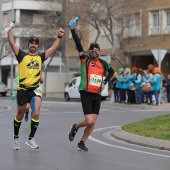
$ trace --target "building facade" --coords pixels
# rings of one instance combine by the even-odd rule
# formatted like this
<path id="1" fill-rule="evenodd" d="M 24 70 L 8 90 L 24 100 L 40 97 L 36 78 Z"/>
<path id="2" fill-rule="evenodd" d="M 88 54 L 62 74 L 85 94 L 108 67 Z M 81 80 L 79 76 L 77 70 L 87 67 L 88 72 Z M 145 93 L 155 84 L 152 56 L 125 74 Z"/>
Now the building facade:
<path id="1" fill-rule="evenodd" d="M 165 77 L 170 73 L 170 49 L 169 45 L 170 41 L 170 1 L 166 0 L 158 1 L 160 0 L 144 0 L 142 7 L 135 10 L 137 11 L 133 11 L 125 16 L 125 23 L 127 23 L 127 27 L 124 32 L 123 38 L 126 39 L 130 38 L 130 43 L 126 45 L 125 49 L 127 53 L 130 53 L 131 59 L 131 66 L 135 66 L 139 67 L 143 69 L 147 69 L 147 65 L 149 64 L 153 64 L 160 67 Z M 162 60 L 161 64 L 159 65 L 157 60 L 154 56 L 152 52 L 153 50 L 156 51 L 154 52 L 159 51 L 158 58 L 160 57 L 159 61 Z M 165 54 L 161 54 L 161 52 L 163 53 Z M 163 52 L 166 51 L 165 53 Z"/>
<path id="2" fill-rule="evenodd" d="M 49 1 L 45 0 L 40 1 L 34 0 L 4 0 L 1 2 L 2 12 L 2 17 L 1 28 L 4 28 L 9 21 L 15 21 L 15 29 L 12 30 L 14 38 L 14 40 L 21 50 L 28 51 L 28 43 L 29 37 L 34 36 L 38 37 L 40 40 L 39 51 L 40 53 L 44 51 L 51 46 L 57 36 L 57 32 L 59 27 L 61 23 L 59 19 L 61 15 L 62 9 L 62 0 Z M 2 49 L 0 64 L 0 70 L 1 80 L 8 85 L 9 90 L 12 87 L 16 87 L 14 81 L 15 77 L 18 73 L 18 68 L 16 59 L 7 41 L 7 34 L 2 30 L 1 44 L 5 44 Z M 61 45 L 58 50 L 52 57 L 54 57 L 48 68 L 48 76 L 50 80 L 54 76 L 53 73 L 63 73 L 65 68 L 64 63 L 62 57 L 62 53 L 63 49 Z M 46 90 L 55 90 L 55 88 L 51 86 L 49 82 Z M 45 62 L 44 67 L 47 67 L 48 62 L 50 62 L 50 58 Z M 59 89 L 63 91 L 63 87 L 57 89 Z M 62 81 L 67 82 L 64 78 Z"/>
<path id="3" fill-rule="evenodd" d="M 20 46 L 22 50 L 27 50 L 28 37 L 35 35 L 40 38 L 40 52 L 48 48 L 56 37 L 57 32 L 54 31 L 61 25 L 66 31 L 63 42 L 60 49 L 56 52 L 48 70 L 47 80 L 52 80 L 56 73 L 62 73 L 64 78 L 57 89 L 49 83 L 47 85 L 49 91 L 63 91 L 64 87 L 64 82 L 68 82 L 72 77 L 73 74 L 79 72 L 79 59 L 77 50 L 67 25 L 68 21 L 72 19 L 75 15 L 83 16 L 82 10 L 79 10 L 78 2 L 83 0 L 58 0 L 50 1 L 44 0 L 40 1 L 34 0 L 3 0 L 2 3 L 3 22 L 2 29 L 10 20 L 16 20 L 16 27 L 13 31 L 15 42 Z M 135 66 L 143 69 L 143 70 L 147 69 L 147 64 L 153 64 L 158 67 L 158 63 L 151 50 L 162 52 L 166 51 L 165 55 L 162 59 L 160 67 L 165 77 L 169 74 L 170 62 L 170 50 L 169 46 L 170 40 L 170 0 L 141 0 L 141 5 L 133 9 L 129 6 L 130 10 L 124 12 L 122 19 L 122 25 L 118 25 L 120 27 L 124 26 L 121 36 L 123 42 L 128 42 L 123 48 L 124 55 L 128 55 L 126 59 L 128 59 L 126 67 L 130 67 Z M 1 79 L 7 84 L 10 89 L 10 84 L 8 81 L 11 77 L 11 71 L 12 69 L 14 78 L 17 74 L 17 63 L 12 53 L 0 60 L 0 71 Z M 97 34 L 95 29 L 83 21 L 87 18 L 82 18 L 78 21 L 77 28 L 79 32 L 82 44 L 85 51 L 87 51 L 90 43 L 94 42 Z M 106 57 L 116 72 L 121 67 L 125 67 L 118 62 L 109 58 L 112 51 L 112 47 L 102 29 L 101 34 L 97 41 L 101 47 L 101 55 Z M 3 49 L 3 53 L 4 55 L 8 53 L 10 49 L 7 44 Z M 7 36 L 3 31 L 2 33 L 3 41 L 6 41 Z M 57 21 L 61 16 L 64 18 L 63 23 Z M 85 0 L 84 2 L 90 3 L 89 0 Z M 116 31 L 121 28 L 115 27 Z M 71 74 L 69 76 L 65 75 L 69 73 Z M 121 53 L 117 53 L 117 55 L 121 55 Z M 52 83 L 57 85 L 57 82 Z M 52 10 L 52 13 L 48 12 Z"/>

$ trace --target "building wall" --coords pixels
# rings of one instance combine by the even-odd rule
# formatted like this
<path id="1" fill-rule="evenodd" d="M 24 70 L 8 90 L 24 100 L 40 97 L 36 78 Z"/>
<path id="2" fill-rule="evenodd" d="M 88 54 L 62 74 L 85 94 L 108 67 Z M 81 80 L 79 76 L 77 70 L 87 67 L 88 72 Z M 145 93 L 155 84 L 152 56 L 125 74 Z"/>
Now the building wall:
<path id="1" fill-rule="evenodd" d="M 170 11 L 170 1 L 168 0 L 161 0 L 163 1 L 157 0 L 145 0 L 140 8 L 135 11 L 132 11 L 132 13 L 137 11 L 141 13 L 141 36 L 127 37 L 130 38 L 130 44 L 127 44 L 125 48 L 126 51 L 131 53 L 132 57 L 132 66 L 143 67 L 143 69 L 147 69 L 147 65 L 152 63 L 156 66 L 158 66 L 158 64 L 155 59 L 151 51 L 151 49 L 165 49 L 168 51 L 167 52 L 163 60 L 161 65 L 161 69 L 165 76 L 165 78 L 170 71 L 169 63 L 170 61 L 169 55 L 170 57 L 170 45 L 169 47 L 170 41 L 170 31 L 166 33 L 164 25 L 166 21 L 165 14 L 166 11 Z M 152 23 L 151 22 L 151 14 L 156 11 L 158 11 L 159 15 L 159 24 L 158 29 L 159 29 L 158 33 L 151 32 L 150 28 Z"/>
<path id="2" fill-rule="evenodd" d="M 70 82 L 71 80 L 75 75 L 74 71 L 69 73 L 47 73 L 47 81 L 46 92 L 64 92 L 64 91 L 66 84 Z M 7 80 L 8 89 L 11 89 L 11 79 L 9 76 Z M 16 89 L 17 87 L 17 85 L 15 81 L 15 77 L 13 80 L 13 88 Z M 39 85 L 42 87 L 42 92 L 43 90 L 43 84 Z M 43 76 L 44 78 L 44 74 L 43 72 Z"/>
<path id="3" fill-rule="evenodd" d="M 21 49 L 25 50 L 26 49 L 22 46 L 27 47 L 29 37 L 35 35 L 40 38 L 40 42 L 41 48 L 40 50 L 45 51 L 43 50 L 49 48 L 48 44 L 46 43 L 47 47 L 43 46 L 43 42 L 50 42 L 52 44 L 54 40 L 55 39 L 52 39 L 57 37 L 57 30 L 56 28 L 56 32 L 46 34 L 46 32 L 43 32 L 41 28 L 45 28 L 47 24 L 48 26 L 48 21 L 42 20 L 44 19 L 39 12 L 40 11 L 48 10 L 49 11 L 54 11 L 61 12 L 62 10 L 62 1 L 60 0 L 55 0 L 54 2 L 50 2 L 46 0 L 39 1 L 33 0 L 25 1 L 27 0 L 15 0 L 11 1 L 3 1 L 2 4 L 3 20 L 3 24 L 2 22 L 0 23 L 4 26 L 3 27 L 9 22 L 12 20 L 16 20 L 16 26 L 14 30 L 13 31 L 13 35 L 16 43 Z M 7 68 L 8 72 L 8 74 L 2 74 L 6 76 L 6 78 L 3 78 L 7 83 L 9 90 L 11 87 L 11 78 L 10 73 L 11 59 L 11 54 L 3 59 L 1 63 L 2 67 L 3 68 Z M 61 52 L 56 52 L 53 60 L 50 64 L 51 68 L 53 68 L 54 72 L 57 70 L 61 71 L 64 66 L 64 64 L 61 60 Z M 52 90 L 56 91 L 56 89 L 59 91 L 63 91 L 63 85 L 66 81 L 63 76 L 63 78 L 61 78 L 60 83 L 49 84 L 47 80 L 47 92 Z M 12 77 L 15 77 L 18 73 L 17 61 L 14 58 L 13 61 L 14 72 Z M 7 34 L 3 32 L 3 39 L 7 38 Z M 49 73 L 49 77 L 50 81 L 52 81 L 51 74 L 53 73 Z M 13 85 L 16 89 L 15 84 L 13 79 Z M 25 40 L 24 43 L 20 39 Z M 47 64 L 48 61 L 44 62 Z M 28 21 L 28 17 L 29 15 L 29 19 Z M 46 40 L 50 38 L 48 41 Z M 52 71 L 52 69 L 48 70 Z M 29 13 L 30 10 L 30 15 Z M 2 76 L 1 72 L 0 73 Z M 57 88 L 56 87 L 57 84 Z"/>

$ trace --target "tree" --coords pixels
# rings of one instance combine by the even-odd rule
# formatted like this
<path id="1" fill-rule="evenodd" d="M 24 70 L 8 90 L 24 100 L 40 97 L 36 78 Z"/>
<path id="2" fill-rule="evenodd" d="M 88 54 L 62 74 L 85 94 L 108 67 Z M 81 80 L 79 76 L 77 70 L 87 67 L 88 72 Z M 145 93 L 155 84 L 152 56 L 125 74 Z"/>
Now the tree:
<path id="1" fill-rule="evenodd" d="M 139 47 L 139 44 L 130 46 L 132 38 L 139 34 L 136 31 L 140 29 L 140 33 L 142 28 L 140 24 L 140 18 L 141 20 L 140 11 L 141 9 L 145 9 L 145 3 L 141 0 L 98 0 L 88 1 L 90 0 L 81 0 L 81 2 L 76 4 L 73 8 L 72 15 L 80 15 L 80 17 L 83 21 L 83 23 L 80 21 L 81 24 L 90 24 L 91 26 L 96 32 L 95 42 L 101 41 L 100 36 L 102 34 L 104 34 L 107 41 L 111 47 L 111 59 L 115 61 L 121 65 L 121 66 L 126 67 L 129 65 L 129 59 L 131 56 L 131 50 Z M 144 47 L 148 44 L 161 38 L 161 36 L 155 36 L 155 37 L 148 39 L 144 37 L 140 38 L 140 47 Z M 149 21 L 144 21 L 144 25 L 148 22 Z M 130 29 L 133 28 L 133 31 Z"/>
<path id="2" fill-rule="evenodd" d="M 55 1 L 50 0 L 47 2 L 41 2 L 42 10 L 37 12 L 37 16 L 40 15 L 39 21 L 37 18 L 37 23 L 35 24 L 30 24 L 26 22 L 27 20 L 27 16 L 21 16 L 21 21 L 22 25 L 20 25 L 21 29 L 20 35 L 21 33 L 21 39 L 24 49 L 25 42 L 26 43 L 28 42 L 28 38 L 25 38 L 25 35 L 30 36 L 36 35 L 36 36 L 41 38 L 39 51 L 40 53 L 47 49 L 51 47 L 52 44 L 56 38 L 58 33 L 58 29 L 61 24 L 61 12 L 56 11 L 57 8 L 54 2 Z M 51 55 L 48 60 L 46 60 L 44 65 L 43 66 L 44 75 L 43 90 L 43 96 L 46 96 L 47 78 L 47 73 L 49 66 L 57 52 Z M 42 20 L 43 18 L 45 22 L 43 23 L 41 22 Z M 61 47 L 57 50 L 62 50 L 62 47 Z M 37 30 L 36 26 L 37 24 L 38 28 Z"/>
<path id="3" fill-rule="evenodd" d="M 3 41 L 1 46 L 0 47 L 0 61 L 4 58 L 8 56 L 11 52 L 11 48 L 10 50 L 9 46 L 7 46 L 7 40 L 6 40 L 4 41 Z M 5 52 L 4 54 L 4 49 L 5 45 L 7 47 Z"/>

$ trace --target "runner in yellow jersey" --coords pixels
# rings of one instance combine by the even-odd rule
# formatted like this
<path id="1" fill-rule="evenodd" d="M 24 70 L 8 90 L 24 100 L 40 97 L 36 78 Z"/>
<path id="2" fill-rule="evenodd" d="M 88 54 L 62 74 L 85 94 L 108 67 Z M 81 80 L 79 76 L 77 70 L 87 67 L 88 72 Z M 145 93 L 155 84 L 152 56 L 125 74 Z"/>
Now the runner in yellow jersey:
<path id="1" fill-rule="evenodd" d="M 39 40 L 38 38 L 34 36 L 29 39 L 28 46 L 29 52 L 27 53 L 21 50 L 15 42 L 11 30 L 16 26 L 14 26 L 9 30 L 8 35 L 8 40 L 11 47 L 15 55 L 18 62 L 18 75 L 20 79 L 19 80 L 19 86 L 17 89 L 17 114 L 15 118 L 14 119 L 14 138 L 13 149 L 17 149 L 16 150 L 20 149 L 19 140 L 19 132 L 20 126 L 26 110 L 26 104 L 32 100 L 30 99 L 34 99 L 34 106 L 35 106 L 31 121 L 30 128 L 30 132 L 27 142 L 26 140 L 26 144 L 32 148 L 37 149 L 39 148 L 38 144 L 35 141 L 34 136 L 39 124 L 39 117 L 41 102 L 41 90 L 39 89 L 40 75 L 42 67 L 42 63 L 56 51 L 60 44 L 62 36 L 64 36 L 65 31 L 61 28 L 59 28 L 58 32 L 58 36 L 54 42 L 51 47 L 44 52 L 40 54 L 37 53 L 39 46 Z M 6 27 L 10 27 L 10 23 L 9 22 Z"/>

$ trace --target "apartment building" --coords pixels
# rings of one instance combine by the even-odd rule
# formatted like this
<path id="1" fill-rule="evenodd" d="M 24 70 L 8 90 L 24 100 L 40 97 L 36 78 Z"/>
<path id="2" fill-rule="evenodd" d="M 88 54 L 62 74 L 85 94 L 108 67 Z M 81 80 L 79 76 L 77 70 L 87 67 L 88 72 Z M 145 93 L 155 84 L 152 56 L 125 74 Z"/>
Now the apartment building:
<path id="1" fill-rule="evenodd" d="M 170 73 L 170 49 L 169 45 L 170 41 L 170 0 L 141 0 L 139 4 L 133 6 L 133 7 L 129 6 L 129 10 L 125 10 L 123 16 L 117 16 L 122 19 L 121 23 L 118 27 L 114 27 L 114 32 L 117 28 L 123 30 L 120 38 L 122 39 L 122 44 L 126 44 L 123 47 L 123 53 L 128 57 L 121 58 L 121 60 L 128 60 L 126 67 L 129 67 L 135 66 L 143 69 L 147 69 L 147 64 L 153 64 L 160 67 L 166 78 L 168 73 Z M 82 43 L 85 48 L 83 49 L 88 49 L 89 44 L 95 40 L 96 31 L 89 26 L 83 24 L 83 20 L 79 20 L 78 29 L 80 29 L 83 34 L 81 36 Z M 101 55 L 108 56 L 111 54 L 112 48 L 104 33 L 103 34 L 104 30 L 101 30 L 101 34 L 97 41 L 100 45 L 102 49 L 101 50 Z M 74 47 L 72 38 L 68 34 L 68 38 L 66 46 L 67 52 L 69 51 L 69 53 L 65 53 L 69 56 L 73 57 L 78 56 Z M 116 71 L 120 67 L 125 67 L 125 66 L 114 60 L 111 60 L 111 64 Z M 153 50 L 160 55 L 155 57 L 162 57 L 162 61 L 158 63 L 152 52 Z M 69 0 L 67 6 L 75 6 L 75 1 L 77 5 L 79 1 Z M 81 11 L 75 10 L 80 16 L 83 15 Z M 122 55 L 118 51 L 117 55 Z M 100 13 L 100 16 L 105 14 Z M 122 47 L 120 45 L 120 52 Z M 85 1 L 89 4 L 88 0 Z M 71 16 L 68 13 L 67 16 Z M 91 6 L 93 5 L 91 2 Z"/>
<path id="2" fill-rule="evenodd" d="M 66 26 L 68 21 L 77 15 L 82 15 L 81 10 L 78 10 L 78 2 L 83 0 L 64 0 L 46 1 L 28 0 L 30 1 L 20 0 L 2 0 L 3 22 L 4 27 L 8 21 L 16 19 L 16 27 L 13 33 L 16 42 L 23 50 L 27 50 L 28 37 L 35 33 L 40 39 L 40 51 L 42 51 L 48 47 L 55 38 L 55 33 L 47 26 L 54 26 L 47 20 L 47 13 L 44 14 L 42 11 L 56 11 L 59 15 L 62 10 L 62 15 L 65 16 L 65 23 L 58 25 L 62 25 L 66 31 L 64 44 L 62 44 L 62 48 L 57 52 L 55 57 L 50 65 L 48 72 L 48 81 L 53 82 L 52 84 L 56 84 L 53 78 L 55 76 L 54 72 L 61 72 L 65 68 L 64 64 L 66 64 L 67 68 L 66 72 L 73 74 L 79 71 L 79 66 L 78 53 L 68 27 Z M 147 69 L 147 65 L 150 64 L 158 65 L 158 63 L 153 55 L 152 50 L 166 51 L 165 55 L 161 63 L 161 69 L 165 77 L 169 74 L 170 61 L 169 57 L 170 53 L 169 49 L 170 37 L 170 0 L 141 0 L 142 5 L 129 10 L 125 11 L 123 15 L 122 25 L 118 27 L 114 27 L 114 30 L 119 30 L 123 26 L 124 28 L 121 35 L 122 41 L 125 45 L 123 50 L 124 54 L 129 58 L 126 66 L 129 67 L 135 66 L 143 69 Z M 84 50 L 88 50 L 89 44 L 95 41 L 96 35 L 96 30 L 86 23 L 84 23 L 84 18 L 81 18 L 77 25 L 77 29 L 80 30 L 80 35 Z M 14 66 L 13 71 L 15 76 L 17 73 L 17 61 L 9 55 L 0 62 L 2 78 L 4 81 L 4 77 L 10 77 L 11 69 L 11 62 Z M 109 42 L 101 28 L 101 34 L 97 41 L 101 47 L 101 55 L 109 58 L 112 50 L 112 46 Z M 119 67 L 125 67 L 114 60 L 109 60 L 113 68 L 117 71 Z M 68 75 L 66 79 L 62 80 L 60 86 L 63 86 L 63 82 L 68 82 L 72 76 Z M 54 87 L 47 85 L 49 91 L 57 91 Z M 66 58 L 63 60 L 68 62 L 63 63 L 62 54 Z M 7 36 L 3 33 L 3 41 Z M 8 50 L 8 46 L 6 51 L 4 48 L 4 55 Z M 59 92 L 63 90 L 63 88 L 59 88 Z M 50 40 L 48 45 L 46 39 Z M 56 23 L 54 28 L 58 28 Z M 60 77 L 66 77 L 64 74 Z M 123 61 L 127 58 L 122 58 Z M 51 18 L 55 18 L 53 15 Z"/>
<path id="3" fill-rule="evenodd" d="M 15 20 L 16 21 L 15 26 L 13 30 L 14 39 L 17 45 L 23 50 L 27 52 L 28 50 L 27 46 L 29 37 L 33 36 L 37 36 L 40 40 L 39 52 L 42 52 L 51 46 L 57 36 L 57 32 L 59 27 L 60 27 L 61 23 L 60 19 L 62 10 L 62 0 L 57 0 L 53 1 L 43 0 L 42 1 L 36 0 L 2 0 L 1 4 L 2 8 L 2 23 L 1 27 L 4 28 L 8 22 Z M 18 72 L 18 68 L 17 64 L 18 64 L 13 53 L 10 48 L 8 43 L 6 43 L 7 38 L 7 34 L 2 29 L 2 43 L 5 43 L 5 45 L 3 49 L 3 53 L 1 57 L 4 58 L 0 62 L 0 72 L 2 81 L 6 83 L 10 89 L 12 85 L 15 86 L 15 83 L 12 84 L 11 79 L 13 79 L 17 76 Z M 54 79 L 54 73 L 61 73 L 65 74 L 64 70 L 65 68 L 62 56 L 64 48 L 62 44 L 58 50 L 54 55 L 53 59 L 48 68 L 48 76 L 49 80 Z M 56 87 L 52 87 L 57 83 L 47 83 L 47 90 L 50 91 L 50 90 L 54 91 Z M 44 67 L 46 67 L 50 59 L 45 62 Z M 65 80 L 60 80 L 66 82 Z M 60 88 L 63 90 L 63 87 Z"/>
<path id="4" fill-rule="evenodd" d="M 126 52 L 130 54 L 131 58 L 131 66 L 135 66 L 139 67 L 143 69 L 147 69 L 147 65 L 149 64 L 153 64 L 160 67 L 166 79 L 167 76 L 170 72 L 170 45 L 169 47 L 170 41 L 170 1 L 168 0 L 161 0 L 163 1 L 155 0 L 144 0 L 142 7 L 135 10 L 137 11 L 133 11 L 125 16 L 124 21 L 127 27 L 126 28 L 123 35 L 124 40 L 129 39 L 130 39 L 130 43 L 126 45 L 125 50 L 126 48 Z M 159 61 L 163 61 L 159 63 L 153 54 L 153 50 L 155 51 L 157 55 L 156 56 L 160 57 Z"/>

